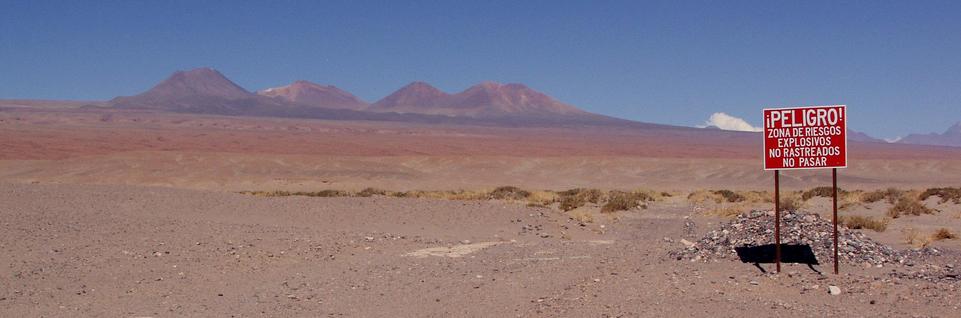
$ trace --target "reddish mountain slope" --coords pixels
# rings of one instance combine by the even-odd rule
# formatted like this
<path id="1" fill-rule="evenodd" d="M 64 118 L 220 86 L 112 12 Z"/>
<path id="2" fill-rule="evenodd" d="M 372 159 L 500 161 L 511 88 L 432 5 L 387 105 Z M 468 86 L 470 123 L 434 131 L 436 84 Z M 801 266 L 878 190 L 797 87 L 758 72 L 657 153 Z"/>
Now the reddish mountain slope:
<path id="1" fill-rule="evenodd" d="M 266 89 L 258 92 L 258 95 L 279 98 L 285 101 L 307 106 L 325 108 L 340 109 L 363 110 L 367 108 L 368 104 L 350 93 L 331 85 L 321 85 L 306 81 L 300 80 L 286 86 Z"/>
<path id="2" fill-rule="evenodd" d="M 473 86 L 462 92 L 452 95 L 447 94 L 423 82 L 416 82 L 408 85 L 374 104 L 372 110 L 426 114 L 435 114 L 451 116 L 484 117 L 502 117 L 509 116 L 532 117 L 587 116 L 591 114 L 561 102 L 521 84 L 503 84 L 492 82 L 486 82 Z"/>
<path id="3" fill-rule="evenodd" d="M 375 111 L 383 111 L 407 113 L 436 114 L 438 109 L 443 107 L 450 95 L 424 82 L 417 81 L 409 84 L 373 104 L 371 109 Z"/>
<path id="4" fill-rule="evenodd" d="M 218 71 L 210 68 L 200 68 L 186 71 L 178 71 L 146 92 L 134 96 L 118 97 L 108 102 L 110 106 L 118 108 L 149 109 L 179 112 L 222 114 L 242 114 L 252 109 L 275 107 L 282 107 L 284 104 L 272 99 L 252 94 L 228 79 Z"/>

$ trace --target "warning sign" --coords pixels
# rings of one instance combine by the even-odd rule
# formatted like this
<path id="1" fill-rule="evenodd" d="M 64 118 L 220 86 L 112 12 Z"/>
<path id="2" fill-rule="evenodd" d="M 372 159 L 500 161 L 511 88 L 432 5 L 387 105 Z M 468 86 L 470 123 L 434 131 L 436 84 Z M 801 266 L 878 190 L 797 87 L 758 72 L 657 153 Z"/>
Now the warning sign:
<path id="1" fill-rule="evenodd" d="M 833 106 L 818 106 L 764 109 L 764 170 L 797 169 L 841 168 L 847 167 L 846 105 L 835 105 Z"/>

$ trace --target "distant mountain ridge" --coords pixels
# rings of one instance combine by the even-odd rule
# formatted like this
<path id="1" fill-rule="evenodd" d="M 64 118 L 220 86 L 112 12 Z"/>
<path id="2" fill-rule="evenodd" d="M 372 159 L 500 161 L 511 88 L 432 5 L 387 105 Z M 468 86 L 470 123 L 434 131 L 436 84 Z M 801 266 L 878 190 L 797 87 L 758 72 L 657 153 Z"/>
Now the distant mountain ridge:
<path id="1" fill-rule="evenodd" d="M 303 80 L 298 80 L 291 84 L 286 86 L 262 90 L 257 92 L 258 95 L 279 98 L 289 102 L 295 103 L 307 106 L 326 108 L 358 110 L 365 110 L 369 105 L 352 94 L 344 90 L 338 88 L 332 85 L 321 85 Z"/>
<path id="2" fill-rule="evenodd" d="M 897 143 L 930 145 L 945 146 L 961 147 L 961 121 L 959 121 L 940 134 L 936 133 L 922 134 L 911 134 L 897 141 Z"/>
<path id="3" fill-rule="evenodd" d="M 519 115 L 523 116 L 538 115 L 582 116 L 591 114 L 572 106 L 558 101 L 553 98 L 524 85 L 515 83 L 503 84 L 492 82 L 484 82 L 473 86 L 459 93 L 451 95 L 423 82 L 413 82 L 372 105 L 372 111 L 388 111 L 404 113 L 413 113 L 476 117 L 488 117 L 508 115 Z"/>
<path id="4" fill-rule="evenodd" d="M 124 109 L 143 109 L 191 113 L 333 119 L 418 121 L 423 122 L 478 122 L 520 125 L 527 123 L 556 124 L 594 124 L 633 125 L 641 123 L 590 113 L 560 102 L 551 97 L 520 84 L 481 83 L 456 94 L 447 94 L 424 82 L 414 82 L 371 105 L 348 92 L 330 85 L 321 85 L 305 81 L 298 81 L 286 86 L 267 89 L 255 93 L 249 92 L 212 68 L 200 68 L 176 72 L 147 91 L 137 95 L 116 97 L 106 104 L 110 107 Z M 665 125 L 645 124 L 655 126 Z"/>
<path id="5" fill-rule="evenodd" d="M 138 95 L 117 97 L 109 101 L 108 105 L 115 108 L 132 109 L 146 109 L 178 112 L 241 115 L 257 108 L 268 107 L 284 107 L 283 103 L 276 100 L 251 93 L 228 79 L 222 73 L 210 68 L 201 68 L 185 71 L 178 71 L 173 74 L 147 91 Z"/>

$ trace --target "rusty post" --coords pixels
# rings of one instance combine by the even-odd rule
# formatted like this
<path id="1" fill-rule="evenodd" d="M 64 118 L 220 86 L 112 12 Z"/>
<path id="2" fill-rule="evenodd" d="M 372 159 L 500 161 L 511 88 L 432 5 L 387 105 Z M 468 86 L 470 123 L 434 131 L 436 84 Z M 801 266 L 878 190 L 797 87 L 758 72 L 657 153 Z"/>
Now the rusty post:
<path id="1" fill-rule="evenodd" d="M 775 254 L 776 272 L 780 274 L 781 268 L 781 254 L 780 231 L 780 212 L 779 179 L 779 170 L 775 170 L 774 180 L 775 182 L 775 187 L 774 191 L 775 195 L 774 202 L 775 200 Z"/>
<path id="2" fill-rule="evenodd" d="M 838 204 L 837 206 L 838 199 L 837 176 L 837 168 L 832 168 L 833 201 L 833 225 L 834 229 L 833 235 L 834 243 L 833 241 L 834 249 L 834 274 L 838 275 L 839 271 L 839 262 L 838 239 Z"/>

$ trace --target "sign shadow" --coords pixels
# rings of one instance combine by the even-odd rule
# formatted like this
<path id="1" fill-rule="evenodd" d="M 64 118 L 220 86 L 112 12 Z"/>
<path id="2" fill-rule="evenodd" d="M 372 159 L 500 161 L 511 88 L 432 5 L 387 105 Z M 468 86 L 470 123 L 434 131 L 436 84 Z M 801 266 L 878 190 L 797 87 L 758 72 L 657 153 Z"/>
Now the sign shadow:
<path id="1" fill-rule="evenodd" d="M 744 263 L 752 263 L 763 273 L 768 272 L 759 264 L 766 263 L 775 263 L 775 258 L 776 248 L 774 244 L 767 244 L 758 246 L 745 246 L 735 247 L 735 251 L 739 258 Z M 814 265 L 820 265 L 813 251 L 809 245 L 795 245 L 781 244 L 781 263 L 788 263 L 805 264 L 814 272 L 821 274 L 821 272 L 814 268 Z"/>

